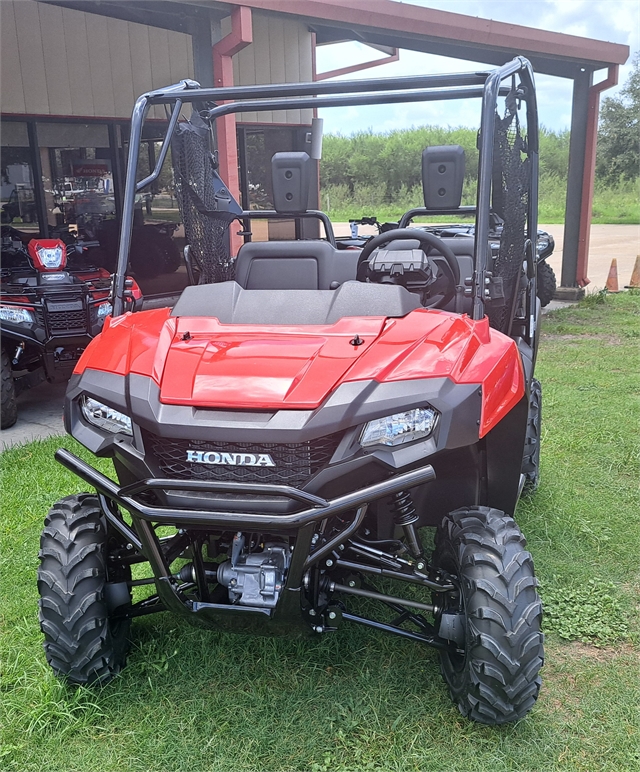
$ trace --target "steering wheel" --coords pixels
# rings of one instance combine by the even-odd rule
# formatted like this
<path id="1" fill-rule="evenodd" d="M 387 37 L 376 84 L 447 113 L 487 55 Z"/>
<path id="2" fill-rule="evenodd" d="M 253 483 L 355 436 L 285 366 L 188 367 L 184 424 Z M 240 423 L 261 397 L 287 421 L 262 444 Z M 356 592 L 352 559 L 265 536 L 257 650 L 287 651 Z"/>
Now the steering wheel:
<path id="1" fill-rule="evenodd" d="M 366 277 L 365 266 L 372 253 L 377 249 L 395 240 L 409 240 L 418 241 L 424 252 L 428 255 L 428 249 L 436 249 L 444 258 L 450 275 L 445 274 L 446 286 L 442 292 L 442 297 L 438 297 L 437 304 L 441 306 L 446 306 L 455 294 L 456 288 L 460 283 L 460 270 L 456 256 L 446 242 L 429 232 L 414 228 L 404 228 L 381 233 L 370 240 L 366 243 L 359 256 L 357 268 L 357 280 L 362 281 Z M 434 302 L 431 306 L 437 305 Z"/>

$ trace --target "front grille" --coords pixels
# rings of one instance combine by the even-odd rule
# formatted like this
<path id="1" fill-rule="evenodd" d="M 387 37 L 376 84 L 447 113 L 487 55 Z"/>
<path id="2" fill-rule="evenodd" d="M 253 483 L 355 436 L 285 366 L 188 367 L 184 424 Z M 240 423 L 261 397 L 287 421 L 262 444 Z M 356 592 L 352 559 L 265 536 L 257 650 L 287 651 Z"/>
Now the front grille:
<path id="1" fill-rule="evenodd" d="M 81 332 L 85 332 L 87 328 L 86 314 L 84 310 L 74 311 L 48 312 L 47 317 L 50 333 L 64 332 L 62 333 Z"/>
<path id="2" fill-rule="evenodd" d="M 300 487 L 313 475 L 330 462 L 343 434 L 337 433 L 306 442 L 293 444 L 275 443 L 233 443 L 163 438 L 146 431 L 144 433 L 145 447 L 155 458 L 163 476 L 178 479 L 278 484 Z M 212 465 L 187 462 L 187 450 L 203 452 L 269 454 L 276 466 L 270 467 Z"/>
<path id="3" fill-rule="evenodd" d="M 88 318 L 84 298 L 68 294 L 47 297 L 43 305 L 35 307 L 37 323 L 42 326 L 46 323 L 47 330 L 49 335 L 88 334 Z"/>

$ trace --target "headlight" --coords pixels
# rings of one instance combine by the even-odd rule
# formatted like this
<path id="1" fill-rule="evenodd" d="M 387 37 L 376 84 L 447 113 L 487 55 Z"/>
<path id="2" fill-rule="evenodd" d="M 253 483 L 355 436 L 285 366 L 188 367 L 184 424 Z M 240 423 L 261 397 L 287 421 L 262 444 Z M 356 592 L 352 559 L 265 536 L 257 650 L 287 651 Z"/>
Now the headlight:
<path id="1" fill-rule="evenodd" d="M 549 244 L 549 234 L 539 234 L 537 238 L 537 251 L 539 255 L 541 253 L 548 248 Z"/>
<path id="2" fill-rule="evenodd" d="M 430 435 L 434 428 L 438 413 L 433 408 L 418 408 L 371 421 L 365 426 L 360 439 L 361 447 L 369 447 L 378 445 L 395 446 L 407 443 Z"/>
<path id="3" fill-rule="evenodd" d="M 35 248 L 43 266 L 47 269 L 57 269 L 62 267 L 64 260 L 64 247 L 61 245 L 57 245 L 53 247 L 46 247 L 40 246 Z"/>
<path id="4" fill-rule="evenodd" d="M 86 420 L 93 425 L 97 427 L 113 433 L 119 432 L 132 435 L 132 423 L 130 418 L 122 413 L 92 398 L 84 396 L 82 400 L 82 412 Z"/>
<path id="5" fill-rule="evenodd" d="M 547 257 L 552 254 L 555 247 L 555 242 L 552 235 L 544 231 L 539 230 L 537 236 L 536 245 L 536 249 L 538 257 Z"/>
<path id="6" fill-rule="evenodd" d="M 109 302 L 103 302 L 97 306 L 97 317 L 98 321 L 104 321 L 105 318 L 112 313 L 112 304 Z"/>
<path id="7" fill-rule="evenodd" d="M 5 306 L 0 306 L 0 319 L 9 322 L 16 323 L 35 324 L 35 317 L 32 311 L 26 308 Z"/>

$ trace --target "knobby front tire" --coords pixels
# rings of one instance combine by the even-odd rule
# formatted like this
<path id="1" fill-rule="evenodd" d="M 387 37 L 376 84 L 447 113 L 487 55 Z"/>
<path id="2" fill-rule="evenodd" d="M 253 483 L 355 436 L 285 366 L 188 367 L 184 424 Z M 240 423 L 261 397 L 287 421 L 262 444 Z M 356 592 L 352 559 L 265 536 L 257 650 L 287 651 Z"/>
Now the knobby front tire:
<path id="1" fill-rule="evenodd" d="M 498 510 L 485 507 L 467 507 L 451 513 L 445 518 L 436 535 L 434 564 L 459 578 L 461 595 L 446 611 L 462 611 L 464 621 L 464 653 L 456 653 L 453 648 L 440 651 L 441 670 L 453 700 L 463 715 L 480 723 L 496 725 L 515 721 L 525 716 L 535 703 L 541 684 L 539 673 L 544 659 L 541 625 L 542 609 L 530 553 L 525 550 L 525 540 L 514 520 Z"/>
<path id="2" fill-rule="evenodd" d="M 40 625 L 45 638 L 44 645 L 46 657 L 56 675 L 76 684 L 106 683 L 124 667 L 129 646 L 130 619 L 114 621 L 108 607 L 105 590 L 108 578 L 107 559 L 108 534 L 106 525 L 97 499 L 94 495 L 83 493 L 61 499 L 49 510 L 41 536 L 40 563 L 38 571 L 38 587 L 40 595 Z M 120 565 L 111 578 L 120 582 L 130 580 L 130 569 Z"/>

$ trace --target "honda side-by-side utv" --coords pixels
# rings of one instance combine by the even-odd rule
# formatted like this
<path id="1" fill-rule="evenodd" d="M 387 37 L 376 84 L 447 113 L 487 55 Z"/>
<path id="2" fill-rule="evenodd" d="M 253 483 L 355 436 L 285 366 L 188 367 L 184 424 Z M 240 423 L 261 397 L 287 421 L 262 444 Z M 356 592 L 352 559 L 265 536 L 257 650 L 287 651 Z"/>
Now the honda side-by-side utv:
<path id="1" fill-rule="evenodd" d="M 537 700 L 543 656 L 542 612 L 532 560 L 513 515 L 520 493 L 537 485 L 541 394 L 534 374 L 539 322 L 536 276 L 538 134 L 534 82 L 530 63 L 520 56 L 496 70 L 464 74 L 206 89 L 189 80 L 139 97 L 133 112 L 118 264 L 113 288 L 113 313 L 79 360 L 66 392 L 65 429 L 94 455 L 113 459 L 114 480 L 63 448 L 55 456 L 93 491 L 63 498 L 49 510 L 42 535 L 38 581 L 45 654 L 56 674 L 78 684 L 108 681 L 126 664 L 132 618 L 167 610 L 193 623 L 230 631 L 284 634 L 328 634 L 351 622 L 436 647 L 452 699 L 464 716 L 491 725 L 523 718 Z M 475 235 L 440 238 L 424 230 L 404 228 L 377 235 L 361 250 L 338 250 L 325 214 L 306 210 L 312 163 L 306 153 L 277 153 L 272 162 L 274 210 L 258 216 L 319 217 L 327 227 L 326 238 L 245 243 L 232 259 L 225 238 L 234 219 L 251 224 L 218 175 L 212 128 L 217 117 L 236 112 L 455 99 L 481 98 L 477 205 L 460 207 L 465 155 L 459 146 L 429 147 L 423 153 L 424 214 L 475 213 Z M 157 177 L 170 148 L 188 246 L 184 258 L 199 283 L 187 287 L 173 308 L 127 313 L 126 271 L 136 195 Z M 146 112 L 154 105 L 168 105 L 171 117 L 155 171 L 136 183 L 136 165 Z M 492 257 L 488 234 L 492 210 L 504 220 L 498 257 Z M 181 118 L 184 105 L 192 106 L 191 120 Z M 435 547 L 427 540 L 428 528 L 435 528 Z"/>

